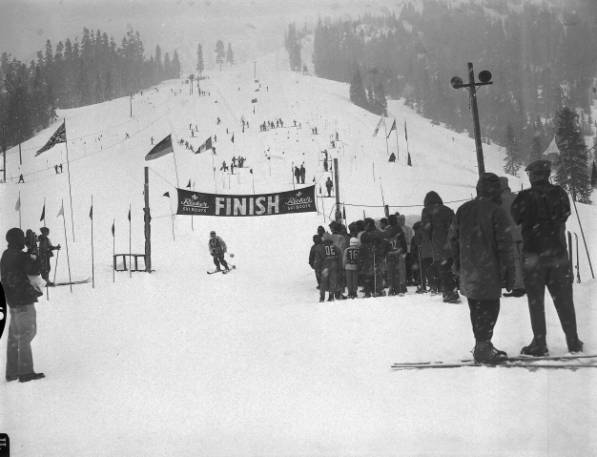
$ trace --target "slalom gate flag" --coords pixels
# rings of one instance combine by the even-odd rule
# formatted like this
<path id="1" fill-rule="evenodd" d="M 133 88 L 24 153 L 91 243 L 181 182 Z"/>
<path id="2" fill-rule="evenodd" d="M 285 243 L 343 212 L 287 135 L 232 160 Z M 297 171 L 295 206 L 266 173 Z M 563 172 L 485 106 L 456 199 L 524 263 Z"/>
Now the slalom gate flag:
<path id="1" fill-rule="evenodd" d="M 408 153 L 407 164 L 407 165 L 412 167 L 412 163 L 410 153 Z"/>
<path id="2" fill-rule="evenodd" d="M 212 138 L 211 136 L 201 145 L 200 145 L 196 152 L 196 154 L 198 154 L 206 151 L 210 149 L 212 149 Z"/>
<path id="3" fill-rule="evenodd" d="M 186 187 L 186 188 L 190 188 L 192 187 L 191 180 L 190 178 L 189 181 Z"/>
<path id="4" fill-rule="evenodd" d="M 45 218 L 45 204 L 44 204 L 40 218 L 40 222 L 44 220 Z"/>
<path id="5" fill-rule="evenodd" d="M 146 154 L 145 159 L 146 161 L 155 159 L 163 156 L 173 152 L 172 140 L 171 139 L 171 134 L 170 134 L 162 140 L 150 150 L 150 152 Z"/>
<path id="6" fill-rule="evenodd" d="M 408 143 L 407 127 L 407 124 L 405 120 L 404 125 L 405 139 Z"/>
<path id="7" fill-rule="evenodd" d="M 66 137 L 65 120 L 54 133 L 43 147 L 36 152 L 35 157 L 46 151 L 50 149 L 55 145 L 61 143 L 66 143 Z"/>
<path id="8" fill-rule="evenodd" d="M 315 199 L 315 185 L 290 191 L 266 194 L 233 195 L 201 193 L 178 188 L 178 202 L 177 215 L 197 215 L 238 217 L 247 216 L 263 216 L 312 212 L 316 212 Z"/>
<path id="9" fill-rule="evenodd" d="M 115 220 L 113 220 L 113 223 L 111 227 L 111 233 L 114 238 L 115 234 Z"/>
<path id="10" fill-rule="evenodd" d="M 380 128 L 383 123 L 384 118 L 381 116 L 379 121 L 377 125 L 374 130 L 373 134 L 374 138 L 378 133 Z"/>
<path id="11" fill-rule="evenodd" d="M 128 216 L 127 216 L 129 221 L 131 221 L 131 208 L 129 208 Z"/>
<path id="12" fill-rule="evenodd" d="M 163 196 L 164 197 L 168 197 L 169 199 L 170 195 L 168 191 L 164 193 Z"/>
<path id="13" fill-rule="evenodd" d="M 15 211 L 19 211 L 21 207 L 21 203 L 20 194 L 16 202 L 15 207 Z"/>
<path id="14" fill-rule="evenodd" d="M 61 207 L 57 215 L 57 217 L 63 216 L 64 218 L 64 210 L 63 201 L 61 204 Z"/>
<path id="15" fill-rule="evenodd" d="M 396 130 L 397 129 L 396 125 L 396 121 L 395 118 L 390 129 L 387 135 L 387 137 L 388 139 L 392 131 Z"/>
<path id="16" fill-rule="evenodd" d="M 93 219 L 93 204 L 90 208 L 89 214 L 89 218 L 92 219 Z"/>

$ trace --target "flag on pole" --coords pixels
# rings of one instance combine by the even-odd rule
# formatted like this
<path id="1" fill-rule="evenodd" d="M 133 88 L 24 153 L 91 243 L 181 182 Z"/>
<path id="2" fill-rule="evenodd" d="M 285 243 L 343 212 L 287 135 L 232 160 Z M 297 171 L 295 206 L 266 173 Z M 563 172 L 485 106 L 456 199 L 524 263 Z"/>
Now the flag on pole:
<path id="1" fill-rule="evenodd" d="M 235 137 L 233 132 L 231 139 L 231 142 L 234 143 L 235 141 Z"/>
<path id="2" fill-rule="evenodd" d="M 396 125 L 396 121 L 395 118 L 390 129 L 387 135 L 387 137 L 388 139 L 392 131 L 396 130 L 397 129 Z"/>
<path id="3" fill-rule="evenodd" d="M 404 124 L 405 140 L 408 141 L 407 128 L 407 124 L 405 120 Z"/>
<path id="4" fill-rule="evenodd" d="M 189 181 L 186 187 L 189 188 L 191 188 L 192 187 L 191 180 L 190 178 Z"/>
<path id="5" fill-rule="evenodd" d="M 61 207 L 57 215 L 57 217 L 63 216 L 64 218 L 64 210 L 63 201 L 61 204 Z"/>
<path id="6" fill-rule="evenodd" d="M 408 153 L 407 161 L 407 165 L 412 167 L 412 165 L 410 153 Z"/>
<path id="7" fill-rule="evenodd" d="M 111 233 L 114 238 L 115 234 L 115 220 L 113 220 L 113 223 L 111 227 Z"/>
<path id="8" fill-rule="evenodd" d="M 15 207 L 15 211 L 20 211 L 21 207 L 21 203 L 20 194 L 16 202 Z"/>
<path id="9" fill-rule="evenodd" d="M 45 218 L 45 202 L 42 209 L 42 212 L 40 218 L 40 222 L 44 220 Z"/>
<path id="10" fill-rule="evenodd" d="M 36 152 L 35 157 L 46 151 L 50 149 L 57 144 L 66 142 L 66 137 L 65 120 L 54 133 L 45 145 L 40 149 Z"/>
<path id="11" fill-rule="evenodd" d="M 211 136 L 201 145 L 200 145 L 196 152 L 196 154 L 198 154 L 213 148 L 212 143 L 212 138 Z"/>
<path id="12" fill-rule="evenodd" d="M 131 208 L 129 208 L 128 216 L 128 220 L 131 221 Z"/>
<path id="13" fill-rule="evenodd" d="M 163 197 L 168 197 L 169 199 L 170 195 L 169 192 L 165 192 L 163 195 Z"/>
<path id="14" fill-rule="evenodd" d="M 384 121 L 384 120 L 383 116 L 381 116 L 379 121 L 377 125 L 374 130 L 373 135 L 374 138 L 378 133 L 380 128 Z"/>
<path id="15" fill-rule="evenodd" d="M 145 159 L 146 161 L 155 159 L 161 157 L 170 153 L 174 151 L 172 143 L 171 134 L 170 134 L 162 140 L 150 150 L 150 152 L 146 154 Z"/>
<path id="16" fill-rule="evenodd" d="M 93 205 L 91 205 L 89 213 L 89 217 L 92 221 L 93 219 Z"/>

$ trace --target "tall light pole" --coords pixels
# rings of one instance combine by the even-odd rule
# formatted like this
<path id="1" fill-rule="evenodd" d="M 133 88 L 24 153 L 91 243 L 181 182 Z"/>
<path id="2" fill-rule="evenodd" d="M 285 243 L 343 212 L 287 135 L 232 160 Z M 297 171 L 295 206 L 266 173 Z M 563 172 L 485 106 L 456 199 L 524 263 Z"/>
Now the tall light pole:
<path id="1" fill-rule="evenodd" d="M 476 94 L 476 87 L 479 86 L 494 84 L 491 80 L 492 76 L 491 72 L 487 70 L 484 70 L 479 73 L 479 78 L 480 82 L 475 82 L 475 75 L 473 69 L 473 64 L 469 62 L 468 64 L 469 83 L 464 85 L 462 78 L 455 76 L 451 79 L 451 84 L 454 89 L 469 88 L 470 93 L 474 127 L 474 132 L 479 176 L 481 176 L 485 171 L 484 161 L 481 138 L 479 118 Z"/>

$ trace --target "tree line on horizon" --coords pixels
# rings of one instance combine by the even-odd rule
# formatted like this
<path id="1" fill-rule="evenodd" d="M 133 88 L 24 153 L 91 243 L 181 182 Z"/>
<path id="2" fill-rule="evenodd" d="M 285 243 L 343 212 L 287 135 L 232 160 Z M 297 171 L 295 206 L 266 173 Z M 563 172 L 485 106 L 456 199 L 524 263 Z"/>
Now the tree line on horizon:
<path id="1" fill-rule="evenodd" d="M 29 138 L 52 122 L 57 108 L 72 108 L 97 103 L 132 94 L 168 79 L 179 77 L 181 64 L 177 52 L 162 54 L 160 46 L 156 46 L 154 54 L 147 58 L 139 32 L 129 30 L 118 45 L 115 40 L 99 30 L 94 32 L 84 27 L 81 39 L 59 41 L 54 48 L 50 40 L 46 40 L 45 49 L 37 52 L 36 58 L 27 64 L 5 52 L 0 55 L 0 148 L 9 148 Z"/>

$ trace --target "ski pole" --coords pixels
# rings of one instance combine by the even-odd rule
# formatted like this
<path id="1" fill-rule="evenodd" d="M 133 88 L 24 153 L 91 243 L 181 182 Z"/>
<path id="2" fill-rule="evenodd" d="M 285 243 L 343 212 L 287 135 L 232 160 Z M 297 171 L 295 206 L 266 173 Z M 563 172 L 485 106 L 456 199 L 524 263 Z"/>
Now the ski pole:
<path id="1" fill-rule="evenodd" d="M 60 250 L 57 250 L 56 257 L 55 267 L 54 272 L 53 281 L 55 284 L 56 279 L 57 267 L 58 263 L 58 259 Z"/>

